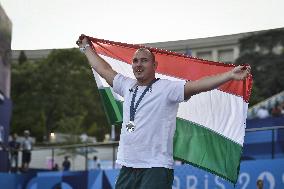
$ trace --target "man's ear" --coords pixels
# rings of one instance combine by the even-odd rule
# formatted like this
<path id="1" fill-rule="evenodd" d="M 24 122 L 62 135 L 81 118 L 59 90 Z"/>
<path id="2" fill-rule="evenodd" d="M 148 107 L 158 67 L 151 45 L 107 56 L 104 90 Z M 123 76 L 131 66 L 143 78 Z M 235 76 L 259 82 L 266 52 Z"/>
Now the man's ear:
<path id="1" fill-rule="evenodd" d="M 156 60 L 154 63 L 154 68 L 156 71 L 158 64 L 158 62 Z"/>

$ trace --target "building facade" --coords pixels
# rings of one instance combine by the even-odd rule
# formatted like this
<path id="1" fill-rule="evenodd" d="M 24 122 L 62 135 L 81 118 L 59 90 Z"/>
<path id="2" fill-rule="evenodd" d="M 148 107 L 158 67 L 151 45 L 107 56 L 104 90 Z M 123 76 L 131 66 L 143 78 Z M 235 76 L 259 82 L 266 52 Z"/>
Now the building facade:
<path id="1" fill-rule="evenodd" d="M 220 36 L 204 38 L 175 41 L 151 43 L 145 45 L 156 48 L 164 49 L 188 55 L 202 59 L 213 61 L 228 63 L 233 63 L 239 56 L 240 51 L 239 48 L 239 40 L 244 37 L 249 35 L 252 33 L 240 33 L 242 34 L 237 34 Z"/>
<path id="2" fill-rule="evenodd" d="M 193 39 L 174 41 L 163 42 L 149 43 L 143 44 L 150 47 L 164 49 L 180 53 L 207 60 L 221 62 L 229 63 L 233 63 L 238 57 L 240 52 L 239 47 L 239 40 L 244 37 L 251 35 L 251 34 L 255 32 L 247 32 L 249 33 L 244 33 L 229 35 L 220 36 L 205 38 Z M 29 60 L 36 60 L 47 57 L 52 50 L 53 49 L 44 49 L 40 50 L 24 50 L 25 54 Z M 17 62 L 20 54 L 21 50 L 14 50 L 12 53 L 13 62 Z"/>

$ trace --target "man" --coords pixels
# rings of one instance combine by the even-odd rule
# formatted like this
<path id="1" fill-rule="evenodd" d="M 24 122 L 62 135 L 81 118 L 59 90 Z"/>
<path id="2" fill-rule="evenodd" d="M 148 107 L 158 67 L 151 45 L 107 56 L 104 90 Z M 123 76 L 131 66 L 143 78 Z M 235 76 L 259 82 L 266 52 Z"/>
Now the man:
<path id="1" fill-rule="evenodd" d="M 263 181 L 264 180 L 258 179 L 256 185 L 257 185 L 257 189 L 263 189 Z"/>
<path id="2" fill-rule="evenodd" d="M 155 60 L 154 54 L 145 48 L 138 49 L 134 54 L 132 61 L 132 67 L 135 79 L 128 78 L 114 71 L 108 63 L 104 60 L 90 47 L 88 38 L 82 35 L 76 43 L 85 54 L 92 68 L 112 87 L 115 92 L 124 97 L 123 110 L 123 120 L 117 158 L 117 163 L 122 165 L 116 184 L 116 188 L 131 188 L 135 189 L 144 188 L 150 189 L 155 188 L 171 188 L 173 181 L 173 167 L 174 163 L 173 158 L 173 138 L 176 126 L 176 117 L 179 103 L 188 99 L 193 95 L 216 88 L 229 80 L 241 80 L 247 77 L 250 71 L 250 67 L 245 68 L 242 66 L 237 67 L 226 73 L 206 78 L 196 81 L 171 81 L 163 79 L 156 79 L 155 74 L 158 64 Z"/>
<path id="3" fill-rule="evenodd" d="M 257 118 L 264 119 L 270 116 L 269 113 L 268 109 L 263 106 L 261 106 L 257 111 L 256 116 Z"/>
<path id="4" fill-rule="evenodd" d="M 32 139 L 30 137 L 30 132 L 27 130 L 25 130 L 24 133 L 24 140 L 23 140 L 21 145 L 22 149 L 22 171 L 28 171 L 30 162 L 31 160 L 31 156 L 33 144 Z"/>
<path id="5" fill-rule="evenodd" d="M 13 172 L 17 172 L 18 170 L 18 153 L 20 149 L 20 142 L 17 141 L 17 135 L 15 132 L 12 136 L 12 140 L 8 143 L 9 147 L 10 155 L 10 171 Z"/>
<path id="6" fill-rule="evenodd" d="M 94 156 L 93 159 L 93 169 L 96 169 L 94 170 L 99 169 L 100 169 L 100 161 L 97 156 Z"/>
<path id="7" fill-rule="evenodd" d="M 64 158 L 64 162 L 63 160 L 62 165 L 63 171 L 69 171 L 71 166 L 71 162 L 69 161 L 68 156 L 65 156 Z"/>

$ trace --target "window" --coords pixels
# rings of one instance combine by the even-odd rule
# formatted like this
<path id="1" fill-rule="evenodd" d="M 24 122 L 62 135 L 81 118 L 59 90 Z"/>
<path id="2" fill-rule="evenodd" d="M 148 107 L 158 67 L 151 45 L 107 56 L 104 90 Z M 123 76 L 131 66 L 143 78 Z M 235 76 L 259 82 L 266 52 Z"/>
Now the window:
<path id="1" fill-rule="evenodd" d="M 221 62 L 228 63 L 232 63 L 234 61 L 233 50 L 234 49 L 228 49 L 224 50 L 219 50 L 218 53 L 218 61 Z"/>
<path id="2" fill-rule="evenodd" d="M 206 60 L 212 60 L 212 52 L 210 51 L 205 51 L 203 52 L 197 52 L 196 54 L 197 58 L 203 59 Z"/>

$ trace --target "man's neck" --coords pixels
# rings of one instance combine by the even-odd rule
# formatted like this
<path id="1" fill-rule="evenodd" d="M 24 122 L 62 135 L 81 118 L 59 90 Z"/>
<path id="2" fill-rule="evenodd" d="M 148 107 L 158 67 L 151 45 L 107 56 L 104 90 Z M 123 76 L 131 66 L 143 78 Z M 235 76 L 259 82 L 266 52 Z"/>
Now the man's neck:
<path id="1" fill-rule="evenodd" d="M 140 86 L 148 86 L 155 78 L 156 77 L 151 77 L 153 78 L 150 78 L 146 80 L 137 80 L 137 85 Z"/>

